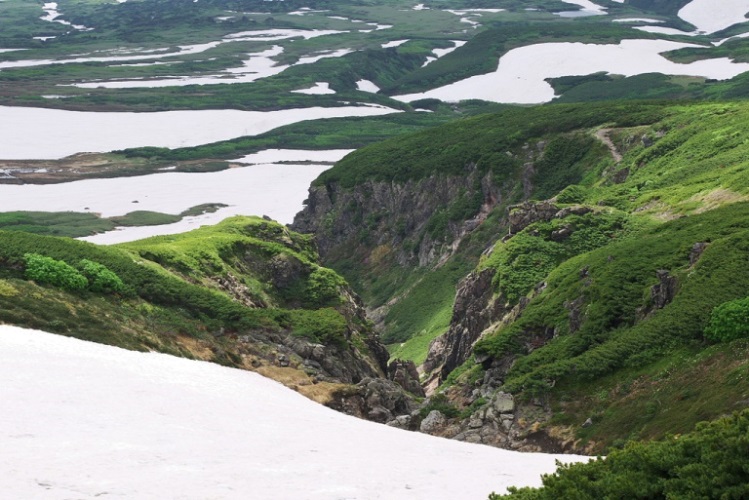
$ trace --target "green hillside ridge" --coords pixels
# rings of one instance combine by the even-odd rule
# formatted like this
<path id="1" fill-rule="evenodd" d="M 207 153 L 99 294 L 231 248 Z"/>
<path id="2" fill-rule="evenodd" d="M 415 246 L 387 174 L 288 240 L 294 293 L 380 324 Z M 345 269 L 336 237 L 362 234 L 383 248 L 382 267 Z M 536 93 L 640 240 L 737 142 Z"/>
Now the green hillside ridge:
<path id="1" fill-rule="evenodd" d="M 422 362 L 429 342 L 448 327 L 457 278 L 477 264 L 481 252 L 506 233 L 505 211 L 508 205 L 523 200 L 524 163 L 528 160 L 528 145 L 543 141 L 548 142 L 545 160 L 539 161 L 533 179 L 533 191 L 538 198 L 550 196 L 570 183 L 581 182 L 586 175 L 593 178 L 614 163 L 608 150 L 589 133 L 594 128 L 608 123 L 624 127 L 654 123 L 675 112 L 671 107 L 655 104 L 632 103 L 509 108 L 498 113 L 483 115 L 400 137 L 362 148 L 349 155 L 319 177 L 314 184 L 321 187 L 332 186 L 353 192 L 370 182 L 418 182 L 435 176 L 464 177 L 467 165 L 475 166 L 476 178 L 488 174 L 501 199 L 485 221 L 463 239 L 449 265 L 422 267 L 393 262 L 393 253 L 376 254 L 375 249 L 386 250 L 374 242 L 382 231 L 390 231 L 387 209 L 372 206 L 353 241 L 334 248 L 323 256 L 326 263 L 345 275 L 370 308 L 376 308 L 396 298 L 398 303 L 389 311 L 384 324 L 383 337 L 388 343 L 405 342 L 412 336 L 418 337 L 419 349 L 407 345 L 394 349 L 395 355 Z M 413 255 L 425 237 L 449 240 L 450 228 L 476 215 L 484 201 L 474 184 L 457 200 L 433 200 L 426 194 L 426 200 L 435 204 L 435 211 L 419 231 L 409 228 L 392 239 L 405 253 Z M 334 232 L 333 228 L 322 226 L 317 231 L 318 239 Z M 559 175 L 554 173 L 559 162 L 569 167 Z M 341 214 L 349 213 L 349 207 L 341 207 Z"/>
<path id="2" fill-rule="evenodd" d="M 324 402 L 337 384 L 357 382 L 360 378 L 381 373 L 380 347 L 340 275 L 317 264 L 317 254 L 308 237 L 292 233 L 279 224 L 254 217 L 233 217 L 213 226 L 178 235 L 156 237 L 132 243 L 106 247 L 69 239 L 0 230 L 0 321 L 136 350 L 153 350 L 260 371 Z M 329 365 L 315 370 L 303 364 L 304 356 L 295 353 L 296 338 L 312 345 L 323 343 Z M 290 368 L 278 372 L 276 356 L 284 355 Z M 342 366 L 332 375 L 328 371 L 335 362 Z M 313 375 L 324 384 L 313 388 Z"/>
<path id="3" fill-rule="evenodd" d="M 622 161 L 599 177 L 563 190 L 558 201 L 571 201 L 597 207 L 587 223 L 574 217 L 532 224 L 503 244 L 498 244 L 479 267 L 496 269 L 495 289 L 512 303 L 529 294 L 530 302 L 518 319 L 483 338 L 474 349 L 487 368 L 494 359 L 513 359 L 510 370 L 503 374 L 501 388 L 523 398 L 546 400 L 554 411 L 548 432 L 599 451 L 614 443 L 633 438 L 658 438 L 669 432 L 688 432 L 698 420 L 711 419 L 740 407 L 748 393 L 740 380 L 748 366 L 735 352 L 738 343 L 712 346 L 703 334 L 712 310 L 723 303 L 749 295 L 746 237 L 747 221 L 746 133 L 749 107 L 742 103 L 705 105 L 668 106 L 669 117 L 648 127 L 609 131 L 609 136 L 624 154 Z M 656 304 L 655 287 L 662 269 L 675 279 L 676 294 L 665 304 Z M 562 243 L 551 240 L 552 232 L 564 228 L 572 234 Z M 700 242 L 707 245 L 697 260 L 690 263 L 690 253 Z M 474 365 L 463 378 L 476 378 L 483 365 Z M 620 184 L 613 182 L 619 171 L 628 175 Z M 546 287 L 539 295 L 532 291 L 542 281 Z M 594 425 L 580 427 L 590 417 Z M 603 246 L 587 253 L 585 247 Z"/>

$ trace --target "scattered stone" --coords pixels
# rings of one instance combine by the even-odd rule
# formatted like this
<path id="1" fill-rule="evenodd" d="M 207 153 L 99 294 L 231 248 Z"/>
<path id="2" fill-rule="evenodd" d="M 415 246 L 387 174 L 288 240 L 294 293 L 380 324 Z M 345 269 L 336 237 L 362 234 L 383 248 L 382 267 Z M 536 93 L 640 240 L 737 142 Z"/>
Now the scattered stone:
<path id="1" fill-rule="evenodd" d="M 400 415 L 389 421 L 386 425 L 393 427 L 407 430 L 410 429 L 412 421 L 412 415 Z"/>
<path id="2" fill-rule="evenodd" d="M 475 414 L 471 416 L 471 417 L 468 424 L 468 428 L 475 429 L 483 427 L 484 423 L 483 419 L 479 416 L 479 415 Z"/>
<path id="3" fill-rule="evenodd" d="M 656 309 L 661 309 L 670 303 L 673 299 L 675 297 L 677 285 L 677 277 L 671 276 L 669 270 L 659 270 L 656 272 L 659 282 L 659 283 L 651 288 L 651 297 L 653 305 Z"/>
<path id="4" fill-rule="evenodd" d="M 568 225 L 561 228 L 557 230 L 552 231 L 550 236 L 551 240 L 557 242 L 561 242 L 569 238 L 573 232 L 572 227 Z"/>
<path id="5" fill-rule="evenodd" d="M 709 243 L 703 242 L 699 242 L 694 244 L 690 252 L 689 258 L 690 266 L 694 266 L 697 262 L 706 248 L 709 246 Z"/>
<path id="6" fill-rule="evenodd" d="M 278 366 L 283 367 L 288 367 L 290 364 L 289 358 L 284 354 L 282 353 L 278 353 L 277 358 Z"/>
<path id="7" fill-rule="evenodd" d="M 382 406 L 376 406 L 367 413 L 368 419 L 377 422 L 387 422 L 393 419 L 392 413 L 387 409 Z"/>
<path id="8" fill-rule="evenodd" d="M 508 413 L 512 413 L 515 408 L 515 404 L 513 396 L 511 394 L 502 392 L 498 392 L 495 396 L 491 403 L 492 406 L 497 413 L 501 414 Z"/>
<path id="9" fill-rule="evenodd" d="M 593 422 L 591 418 L 589 416 L 582 425 L 583 428 L 585 428 L 589 427 L 593 425 Z"/>
<path id="10" fill-rule="evenodd" d="M 434 433 L 438 431 L 446 425 L 447 421 L 446 417 L 440 411 L 436 410 L 432 410 L 422 421 L 419 428 L 421 432 L 430 434 Z"/>

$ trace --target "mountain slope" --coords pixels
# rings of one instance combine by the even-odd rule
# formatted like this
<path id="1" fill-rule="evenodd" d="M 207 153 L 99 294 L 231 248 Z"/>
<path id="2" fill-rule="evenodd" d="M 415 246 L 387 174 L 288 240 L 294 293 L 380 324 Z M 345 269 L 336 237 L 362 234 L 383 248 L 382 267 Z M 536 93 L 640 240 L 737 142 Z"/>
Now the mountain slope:
<path id="1" fill-rule="evenodd" d="M 234 217 L 212 227 L 205 227 L 182 235 L 158 237 L 114 247 L 104 247 L 73 240 L 15 232 L 0 232 L 0 321 L 137 350 L 154 350 L 257 371 L 279 380 L 324 404 L 339 405 L 360 391 L 352 384 L 386 377 L 387 354 L 364 317 L 359 301 L 339 275 L 318 265 L 316 250 L 308 238 L 289 231 L 279 224 L 254 217 Z M 366 417 L 367 406 L 363 403 L 348 410 Z M 390 404 L 410 404 L 402 393 Z M 382 381 L 392 392 L 402 392 L 393 382 Z M 385 416 L 395 408 L 379 408 Z"/>
<path id="2" fill-rule="evenodd" d="M 296 227 L 315 230 L 324 262 L 343 273 L 362 294 L 380 325 L 395 357 L 402 353 L 420 362 L 426 390 L 443 398 L 426 408 L 443 410 L 451 419 L 434 433 L 459 439 L 522 449 L 603 451 L 630 439 L 660 437 L 669 432 L 687 432 L 700 420 L 711 419 L 745 406 L 743 339 L 718 344 L 704 335 L 716 307 L 748 296 L 746 226 L 749 191 L 746 169 L 749 106 L 741 102 L 719 103 L 546 106 L 479 117 L 359 150 L 317 179 L 306 208 L 296 219 Z M 460 282 L 446 277 L 461 264 L 474 270 Z M 443 299 L 456 289 L 455 301 Z"/>

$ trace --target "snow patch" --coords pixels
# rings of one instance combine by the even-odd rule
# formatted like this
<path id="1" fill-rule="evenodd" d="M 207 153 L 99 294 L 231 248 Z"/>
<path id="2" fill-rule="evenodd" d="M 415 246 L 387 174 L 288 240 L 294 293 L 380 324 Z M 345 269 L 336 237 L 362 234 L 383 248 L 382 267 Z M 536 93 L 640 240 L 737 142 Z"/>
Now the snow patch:
<path id="1" fill-rule="evenodd" d="M 699 32 L 708 34 L 723 30 L 735 24 L 746 22 L 746 15 L 749 10 L 749 0 L 720 0 L 719 3 L 714 0 L 694 0 L 679 10 L 678 16 L 696 27 Z"/>
<path id="2" fill-rule="evenodd" d="M 154 353 L 139 353 L 33 330 L 0 325 L 0 399 L 3 403 L 0 466 L 0 484 L 7 498 L 93 498 L 103 495 L 122 498 L 323 499 L 355 498 L 399 500 L 481 498 L 510 486 L 540 485 L 540 475 L 555 470 L 555 459 L 564 462 L 585 461 L 587 457 L 564 455 L 525 454 L 404 431 L 347 416 L 317 404 L 271 380 L 251 372 Z"/>
<path id="3" fill-rule="evenodd" d="M 379 92 L 380 89 L 375 83 L 368 80 L 360 80 L 356 82 L 357 90 L 366 92 L 375 93 Z"/>
<path id="4" fill-rule="evenodd" d="M 337 93 L 335 90 L 331 89 L 328 82 L 316 82 L 314 86 L 308 88 L 296 90 L 290 92 L 312 95 L 328 95 Z"/>
<path id="5" fill-rule="evenodd" d="M 262 112 L 231 110 L 204 110 L 131 113 L 133 112 L 82 112 L 37 108 L 0 106 L 0 159 L 57 159 L 80 152 L 103 152 L 132 147 L 155 146 L 175 148 L 199 145 L 244 136 L 259 134 L 281 126 L 306 120 L 354 116 L 371 116 L 392 113 L 398 111 L 382 106 L 360 106 L 316 107 Z M 5 210 L 16 210 L 11 206 Z"/>
<path id="6" fill-rule="evenodd" d="M 513 49 L 502 57 L 495 72 L 476 76 L 422 93 L 397 96 L 393 98 L 406 102 L 427 98 L 434 98 L 449 102 L 471 99 L 481 99 L 494 102 L 531 104 L 551 101 L 554 97 L 554 91 L 544 79 L 574 75 L 586 75 L 602 71 L 628 76 L 654 72 L 672 75 L 700 76 L 716 79 L 728 79 L 749 70 L 749 63 L 733 63 L 729 58 L 712 59 L 683 64 L 674 63 L 663 57 L 660 53 L 685 47 L 692 47 L 696 45 L 660 40 L 625 40 L 618 44 L 554 43 L 539 44 Z"/>

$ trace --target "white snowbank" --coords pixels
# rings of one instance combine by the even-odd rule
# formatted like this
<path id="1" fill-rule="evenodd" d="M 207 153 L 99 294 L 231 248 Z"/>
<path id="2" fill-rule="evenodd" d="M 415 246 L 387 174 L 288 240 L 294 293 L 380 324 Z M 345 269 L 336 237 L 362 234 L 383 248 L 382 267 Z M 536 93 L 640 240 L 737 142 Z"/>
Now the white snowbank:
<path id="1" fill-rule="evenodd" d="M 302 162 L 306 161 L 315 162 L 336 162 L 355 150 L 351 149 L 325 150 L 274 149 L 267 149 L 255 153 L 249 154 L 237 160 L 231 160 L 235 162 L 250 164 L 288 162 Z"/>
<path id="2" fill-rule="evenodd" d="M 100 214 L 105 217 L 121 215 L 138 210 L 146 210 L 172 214 L 178 214 L 187 209 L 204 203 L 222 203 L 228 206 L 212 213 L 186 218 L 174 224 L 123 228 L 82 239 L 103 244 L 111 244 L 136 240 L 151 236 L 185 232 L 206 224 L 215 224 L 227 217 L 235 215 L 266 215 L 284 224 L 291 223 L 294 217 L 302 208 L 312 181 L 332 166 L 328 164 L 285 164 L 259 163 L 255 165 L 208 173 L 167 172 L 143 176 L 106 179 L 92 179 L 58 184 L 40 185 L 0 185 L 0 212 L 15 211 L 88 212 Z"/>
<path id="3" fill-rule="evenodd" d="M 110 62 L 142 60 L 149 60 L 162 58 L 197 54 L 201 53 L 225 43 L 255 41 L 276 41 L 300 37 L 306 39 L 336 34 L 346 33 L 342 31 L 325 30 L 278 29 L 247 31 L 231 34 L 220 40 L 201 44 L 178 46 L 178 50 L 173 51 L 168 47 L 150 50 L 127 49 L 108 52 L 120 52 L 112 56 L 96 54 L 89 54 L 67 59 L 21 60 L 0 62 L 0 69 L 75 63 L 98 62 Z"/>
<path id="4" fill-rule="evenodd" d="M 618 44 L 554 43 L 539 44 L 513 49 L 502 57 L 495 72 L 476 76 L 422 93 L 394 96 L 394 98 L 406 102 L 427 98 L 435 98 L 450 102 L 471 99 L 481 99 L 494 102 L 531 104 L 550 101 L 554 96 L 553 88 L 544 80 L 548 78 L 576 75 L 585 75 L 603 71 L 628 76 L 654 72 L 672 75 L 700 76 L 717 79 L 727 79 L 749 70 L 749 63 L 735 63 L 726 58 L 704 60 L 686 64 L 673 63 L 659 53 L 695 45 L 661 40 L 625 40 Z"/>
<path id="5" fill-rule="evenodd" d="M 314 86 L 308 88 L 295 90 L 290 92 L 311 95 L 325 95 L 334 94 L 337 92 L 330 88 L 330 84 L 327 82 L 315 82 Z"/>
<path id="6" fill-rule="evenodd" d="M 507 485 L 539 485 L 540 474 L 554 471 L 554 460 L 575 461 L 586 457 L 525 454 L 431 437 L 359 420 L 320 406 L 279 384 L 254 373 L 153 353 L 138 353 L 41 332 L 0 325 L 0 400 L 4 406 L 0 416 L 0 486 L 6 498 L 80 498 L 111 497 L 149 499 L 177 498 L 188 499 L 364 499 L 369 500 L 485 498 L 491 490 L 502 491 Z"/>
<path id="7" fill-rule="evenodd" d="M 249 54 L 249 59 L 245 60 L 240 68 L 228 68 L 221 73 L 214 75 L 191 77 L 187 76 L 145 80 L 141 79 L 102 81 L 95 81 L 73 84 L 72 86 L 83 88 L 152 88 L 194 85 L 205 85 L 247 83 L 278 74 L 282 72 L 290 66 L 278 65 L 273 58 L 281 54 L 284 49 L 280 46 L 275 45 L 270 48 L 260 52 Z M 151 63 L 142 63 L 148 65 L 165 64 L 161 62 L 153 62 Z M 135 63 L 128 66 L 136 66 Z"/>
<path id="8" fill-rule="evenodd" d="M 606 8 L 594 3 L 589 0 L 560 0 L 566 3 L 580 6 L 582 10 L 584 10 L 592 13 L 596 13 L 600 15 L 606 14 Z"/>
<path id="9" fill-rule="evenodd" d="M 397 40 L 391 41 L 381 44 L 382 49 L 383 48 L 390 48 L 397 47 L 409 41 L 409 39 L 403 39 L 401 40 Z"/>
<path id="10" fill-rule="evenodd" d="M 103 152 L 132 147 L 148 146 L 175 147 L 194 146 L 244 136 L 259 134 L 281 126 L 306 120 L 337 117 L 382 115 L 398 111 L 381 106 L 345 106 L 328 108 L 316 107 L 263 112 L 228 110 L 177 111 L 138 113 L 114 112 L 79 112 L 49 109 L 0 106 L 0 159 L 51 159 L 60 158 L 79 152 Z"/>
<path id="11" fill-rule="evenodd" d="M 651 33 L 671 35 L 692 36 L 696 36 L 701 34 L 698 32 L 687 32 L 674 28 L 659 26 L 637 26 L 633 28 L 645 32 Z"/>
<path id="12" fill-rule="evenodd" d="M 746 22 L 746 15 L 749 10 L 749 0 L 721 0 L 717 3 L 716 0 L 694 0 L 679 10 L 678 16 L 696 27 L 698 31 L 706 33 L 713 33 L 724 29 L 736 24 Z"/>
<path id="13" fill-rule="evenodd" d="M 77 30 L 85 31 L 89 31 L 93 28 L 88 28 L 85 26 L 79 25 L 75 25 L 67 21 L 60 19 L 61 14 L 57 9 L 58 5 L 55 1 L 43 4 L 42 8 L 45 13 L 45 16 L 40 17 L 41 20 L 49 22 L 53 22 L 69 26 Z"/>
<path id="14" fill-rule="evenodd" d="M 665 21 L 656 19 L 648 18 L 619 18 L 617 19 L 613 19 L 612 22 L 619 23 L 636 23 L 640 22 L 647 23 L 662 23 Z"/>
<path id="15" fill-rule="evenodd" d="M 367 92 L 375 93 L 379 92 L 380 89 L 373 81 L 363 79 L 356 82 L 357 90 Z"/>

